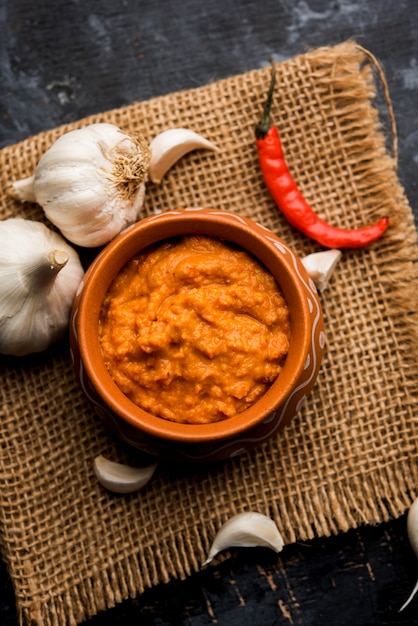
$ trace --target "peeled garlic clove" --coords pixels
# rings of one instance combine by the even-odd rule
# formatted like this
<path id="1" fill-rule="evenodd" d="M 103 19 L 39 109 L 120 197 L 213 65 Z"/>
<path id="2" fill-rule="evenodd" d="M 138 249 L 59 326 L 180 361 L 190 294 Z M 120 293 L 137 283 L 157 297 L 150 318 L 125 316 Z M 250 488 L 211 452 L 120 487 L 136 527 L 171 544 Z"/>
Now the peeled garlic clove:
<path id="1" fill-rule="evenodd" d="M 150 144 L 151 156 L 150 160 L 149 175 L 151 181 L 155 183 L 159 183 L 168 170 L 182 157 L 187 153 L 193 150 L 198 149 L 219 150 L 215 145 L 194 131 L 186 128 L 173 128 L 162 132 L 153 139 Z"/>
<path id="2" fill-rule="evenodd" d="M 284 546 L 284 542 L 280 533 L 274 521 L 266 516 L 257 512 L 243 512 L 235 515 L 226 522 L 220 529 L 216 535 L 206 560 L 202 565 L 204 566 L 211 562 L 216 555 L 223 550 L 233 547 L 266 547 L 278 552 L 282 550 Z"/>
<path id="3" fill-rule="evenodd" d="M 130 493 L 138 490 L 145 486 L 152 477 L 157 467 L 158 461 L 145 467 L 135 467 L 111 461 L 101 455 L 95 457 L 94 468 L 97 479 L 105 488 L 116 493 Z"/>
<path id="4" fill-rule="evenodd" d="M 313 280 L 320 291 L 324 291 L 328 285 L 338 263 L 342 255 L 341 251 L 337 249 L 331 249 L 319 252 L 308 255 L 302 259 L 302 263 L 307 271 L 309 276 Z"/>

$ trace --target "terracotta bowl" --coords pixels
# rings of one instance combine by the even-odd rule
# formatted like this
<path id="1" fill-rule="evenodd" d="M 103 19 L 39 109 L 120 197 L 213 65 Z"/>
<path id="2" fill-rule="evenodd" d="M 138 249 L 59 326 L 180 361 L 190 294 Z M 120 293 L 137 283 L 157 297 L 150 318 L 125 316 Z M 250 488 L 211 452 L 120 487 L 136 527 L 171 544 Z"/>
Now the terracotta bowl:
<path id="1" fill-rule="evenodd" d="M 249 450 L 263 443 L 286 425 L 303 405 L 316 380 L 322 357 L 325 341 L 322 312 L 315 286 L 295 253 L 273 233 L 252 221 L 233 213 L 208 209 L 182 209 L 147 218 L 126 230 L 102 250 L 87 271 L 74 302 L 70 327 L 71 351 L 76 375 L 93 408 L 113 433 L 129 444 L 147 453 L 174 460 L 211 462 L 228 458 Z M 280 375 L 263 396 L 248 409 L 235 416 L 216 423 L 200 425 L 175 423 L 152 415 L 139 408 L 126 397 L 113 381 L 102 359 L 98 335 L 98 323 L 102 302 L 112 280 L 129 259 L 149 245 L 173 237 L 188 234 L 197 234 L 213 236 L 233 243 L 248 251 L 268 268 L 282 289 L 290 311 L 291 336 L 288 354 Z"/>

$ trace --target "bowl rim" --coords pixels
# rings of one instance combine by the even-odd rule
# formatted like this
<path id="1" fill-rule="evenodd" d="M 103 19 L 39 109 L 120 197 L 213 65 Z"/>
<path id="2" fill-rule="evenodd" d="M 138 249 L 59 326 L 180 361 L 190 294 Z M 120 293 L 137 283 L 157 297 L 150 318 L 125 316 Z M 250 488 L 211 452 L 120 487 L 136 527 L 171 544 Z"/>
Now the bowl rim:
<path id="1" fill-rule="evenodd" d="M 204 208 L 170 210 L 155 216 L 147 217 L 129 227 L 103 248 L 86 272 L 77 306 L 76 336 L 81 360 L 91 384 L 102 401 L 124 422 L 150 436 L 170 441 L 186 443 L 205 443 L 233 438 L 253 428 L 271 416 L 285 401 L 296 385 L 303 371 L 309 353 L 311 338 L 311 322 L 309 306 L 304 285 L 304 268 L 297 257 L 284 242 L 268 229 L 250 219 L 229 211 Z M 188 424 L 170 421 L 144 411 L 125 396 L 113 380 L 102 359 L 99 338 L 97 330 L 102 303 L 107 289 L 115 276 L 130 258 L 150 245 L 173 237 L 189 234 L 201 234 L 232 242 L 249 252 L 273 274 L 281 288 L 288 304 L 291 318 L 291 335 L 288 354 L 283 369 L 276 380 L 260 399 L 243 412 L 221 421 L 207 424 Z"/>

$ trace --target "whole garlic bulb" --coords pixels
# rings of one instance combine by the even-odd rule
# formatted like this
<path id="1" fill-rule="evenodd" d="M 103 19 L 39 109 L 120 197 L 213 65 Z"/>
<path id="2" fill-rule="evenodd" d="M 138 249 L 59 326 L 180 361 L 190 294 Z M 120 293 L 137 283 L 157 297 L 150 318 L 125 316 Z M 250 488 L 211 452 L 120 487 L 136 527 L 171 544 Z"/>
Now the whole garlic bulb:
<path id="1" fill-rule="evenodd" d="M 106 244 L 126 227 L 136 221 L 145 196 L 145 184 L 148 174 L 150 155 L 149 146 L 143 137 L 133 138 L 111 123 L 95 123 L 64 134 L 51 146 L 41 158 L 33 176 L 13 183 L 14 192 L 21 201 L 34 201 L 41 205 L 47 217 L 71 243 L 86 247 L 94 247 Z"/>
<path id="2" fill-rule="evenodd" d="M 77 253 L 60 235 L 54 232 L 41 223 L 17 218 L 11 218 L 0 222 L 0 353 L 9 355 L 20 356 L 42 351 L 63 335 L 68 327 L 70 312 L 74 297 L 83 276 L 84 272 Z"/>

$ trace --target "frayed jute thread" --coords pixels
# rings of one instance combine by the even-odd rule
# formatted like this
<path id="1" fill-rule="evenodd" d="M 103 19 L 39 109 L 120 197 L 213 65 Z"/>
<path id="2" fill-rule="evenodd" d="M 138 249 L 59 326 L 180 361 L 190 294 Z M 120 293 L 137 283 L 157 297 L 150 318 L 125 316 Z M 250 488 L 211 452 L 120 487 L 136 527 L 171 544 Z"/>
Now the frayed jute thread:
<path id="1" fill-rule="evenodd" d="M 388 113 L 391 125 L 391 129 L 392 147 L 394 163 L 396 170 L 398 166 L 398 137 L 396 119 L 390 94 L 389 87 L 384 70 L 377 58 L 371 51 L 357 44 L 357 48 L 365 55 L 377 72 L 381 84 L 383 88 L 384 97 L 388 108 Z"/>
<path id="2" fill-rule="evenodd" d="M 418 334 L 417 269 L 418 246 L 412 213 L 396 175 L 398 146 L 395 119 L 384 73 L 374 55 L 352 41 L 330 48 L 316 49 L 277 65 L 278 88 L 272 112 L 280 131 L 291 170 L 307 197 L 321 216 L 342 226 L 358 226 L 388 213 L 392 225 L 382 239 L 365 251 L 346 251 L 322 300 L 327 331 L 327 348 L 317 384 L 305 406 L 284 431 L 257 450 L 213 467 L 184 468 L 162 463 L 152 480 L 141 493 L 120 497 L 105 492 L 95 480 L 92 461 L 98 453 L 125 462 L 137 459 L 135 453 L 120 446 L 102 428 L 75 381 L 65 341 L 46 353 L 20 361 L 2 357 L 0 491 L 0 545 L 14 584 L 20 623 L 36 626 L 72 626 L 153 586 L 189 576 L 198 570 L 220 525 L 236 512 L 255 509 L 274 518 L 287 543 L 339 533 L 361 525 L 379 523 L 404 513 L 417 493 L 418 416 L 416 394 Z M 267 67 L 197 88 L 106 112 L 45 132 L 0 152 L 0 217 L 16 216 L 47 221 L 39 205 L 17 203 L 11 194 L 11 181 L 31 175 L 40 156 L 65 131 L 103 120 L 150 138 L 166 127 L 189 126 L 222 148 L 215 156 L 204 151 L 193 152 L 176 164 L 158 187 L 149 183 L 142 217 L 181 206 L 207 206 L 236 211 L 258 220 L 283 238 L 302 256 L 320 248 L 290 227 L 274 205 L 260 174 L 254 142 L 254 127 L 261 113 L 271 72 Z M 378 90 L 374 76 L 381 82 L 391 124 L 391 155 L 386 148 L 387 137 L 373 102 Z"/>

